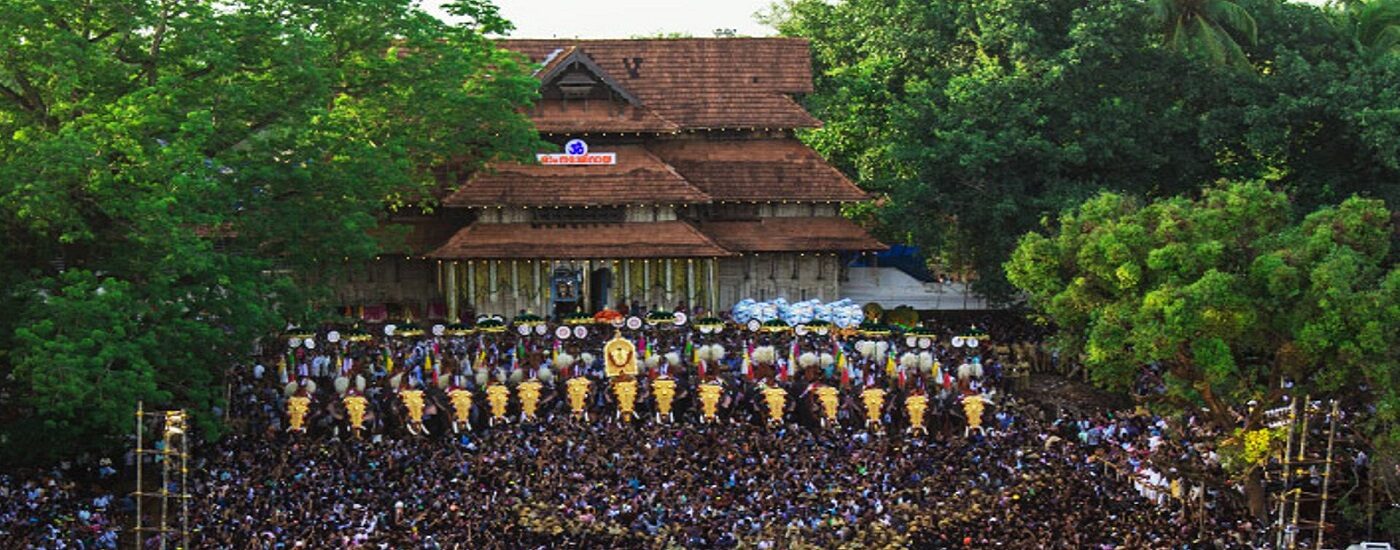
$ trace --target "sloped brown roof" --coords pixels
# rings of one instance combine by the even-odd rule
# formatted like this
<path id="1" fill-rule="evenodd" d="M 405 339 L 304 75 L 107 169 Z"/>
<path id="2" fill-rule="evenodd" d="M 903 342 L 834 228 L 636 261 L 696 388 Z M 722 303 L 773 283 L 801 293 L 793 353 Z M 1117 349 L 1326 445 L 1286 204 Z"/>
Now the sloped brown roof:
<path id="1" fill-rule="evenodd" d="M 765 201 L 782 200 L 805 201 L 861 201 L 871 197 L 837 170 L 826 163 L 816 152 L 794 139 L 766 139 L 741 141 L 673 140 L 653 142 L 649 148 L 685 178 L 716 201 Z"/>
<path id="2" fill-rule="evenodd" d="M 641 107 L 669 122 L 686 129 L 723 128 L 815 128 L 821 124 L 792 99 L 790 95 L 810 93 L 813 89 L 808 41 L 790 38 L 723 38 L 719 39 L 662 39 L 606 40 L 550 39 L 502 40 L 501 47 L 521 52 L 538 63 L 554 55 L 552 62 L 578 48 L 621 86 L 641 101 Z M 633 131 L 600 126 L 592 131 Z"/>
<path id="3" fill-rule="evenodd" d="M 501 259 L 524 258 L 560 259 L 719 257 L 732 255 L 689 224 L 681 221 L 607 224 L 553 225 L 538 225 L 526 223 L 476 223 L 459 231 L 446 243 L 428 256 L 443 259 Z"/>
<path id="4" fill-rule="evenodd" d="M 733 252 L 801 252 L 843 251 L 874 251 L 887 250 L 888 246 L 871 237 L 865 230 L 845 218 L 835 217 L 783 217 L 746 221 L 721 221 L 700 223 L 699 229 L 719 245 Z"/>
<path id="5" fill-rule="evenodd" d="M 622 103 L 607 104 L 601 101 L 573 102 L 546 99 L 538 102 L 529 114 L 539 132 L 566 134 L 573 134 L 599 131 L 622 132 L 669 133 L 679 130 L 680 126 L 658 116 L 648 108 Z"/>
<path id="6" fill-rule="evenodd" d="M 556 206 L 702 203 L 711 201 L 709 196 L 688 182 L 672 168 L 641 145 L 600 145 L 597 150 L 617 152 L 617 163 L 613 165 L 593 165 L 579 166 L 524 164 L 512 163 L 495 165 L 493 171 L 478 173 L 443 201 L 446 206 L 457 207 L 508 205 L 545 205 Z"/>

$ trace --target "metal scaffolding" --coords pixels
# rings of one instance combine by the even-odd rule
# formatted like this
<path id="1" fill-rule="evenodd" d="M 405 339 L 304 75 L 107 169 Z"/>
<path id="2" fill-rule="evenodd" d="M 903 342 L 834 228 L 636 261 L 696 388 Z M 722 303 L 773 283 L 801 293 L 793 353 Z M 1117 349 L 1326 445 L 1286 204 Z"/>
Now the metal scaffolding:
<path id="1" fill-rule="evenodd" d="M 174 539 L 176 549 L 189 549 L 189 514 L 188 469 L 189 449 L 186 435 L 188 428 L 186 412 L 182 409 L 165 411 L 145 411 L 143 403 L 138 402 L 136 417 L 136 488 L 133 493 L 136 503 L 134 532 L 136 548 L 143 548 L 148 534 L 158 537 L 160 549 L 165 550 Z M 153 457 L 153 461 L 159 464 L 161 486 L 157 491 L 146 491 L 145 462 L 147 456 Z M 145 432 L 148 421 L 162 432 L 157 448 L 145 449 Z M 145 503 L 147 499 L 158 499 L 159 513 L 156 525 L 151 526 L 145 516 Z M 172 526 L 172 515 L 178 512 L 178 527 Z M 178 510 L 171 504 L 174 500 Z"/>
<path id="2" fill-rule="evenodd" d="M 1323 548 L 1327 524 L 1326 517 L 1331 496 L 1330 492 L 1339 409 L 1336 400 L 1325 403 L 1305 398 L 1292 403 L 1286 410 L 1287 417 L 1271 427 L 1285 428 L 1286 438 L 1284 450 L 1279 460 L 1277 476 L 1282 485 L 1276 497 L 1274 530 L 1275 548 L 1293 549 L 1310 547 L 1319 550 Z M 1325 447 L 1318 450 L 1316 444 L 1310 449 L 1310 438 L 1323 437 L 1322 433 L 1314 434 L 1310 425 L 1325 425 Z"/>

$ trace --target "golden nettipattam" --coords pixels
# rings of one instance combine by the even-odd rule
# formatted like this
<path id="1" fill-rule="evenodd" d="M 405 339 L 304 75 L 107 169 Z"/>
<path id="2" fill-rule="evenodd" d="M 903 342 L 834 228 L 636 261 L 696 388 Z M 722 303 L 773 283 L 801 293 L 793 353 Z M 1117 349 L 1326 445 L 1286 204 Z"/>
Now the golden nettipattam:
<path id="1" fill-rule="evenodd" d="M 905 406 L 909 419 L 910 424 L 908 430 L 909 433 L 922 433 L 927 436 L 928 431 L 924 424 L 926 411 L 928 406 L 928 399 L 926 395 L 922 394 L 909 395 L 905 400 Z"/>
<path id="2" fill-rule="evenodd" d="M 635 408 L 635 403 L 638 390 L 636 381 L 626 377 L 613 380 L 612 386 L 617 402 L 618 411 L 616 415 L 624 421 L 629 421 L 636 417 Z"/>
<path id="3" fill-rule="evenodd" d="M 400 398 L 408 413 L 409 421 L 407 424 L 408 431 L 412 434 L 428 434 L 427 428 L 423 425 L 424 399 L 423 392 L 420 390 L 406 389 L 399 392 Z"/>
<path id="4" fill-rule="evenodd" d="M 708 382 L 701 384 L 698 388 L 698 392 L 701 403 L 701 408 L 702 414 L 701 419 L 703 423 L 707 423 L 717 421 L 717 411 L 718 405 L 722 397 L 723 389 L 722 385 L 717 382 Z"/>
<path id="5" fill-rule="evenodd" d="M 982 421 L 982 415 L 985 403 L 981 395 L 977 394 L 973 394 L 964 397 L 962 402 L 967 422 L 967 426 L 965 430 L 965 436 L 969 434 L 973 429 L 983 434 Z"/>
<path id="6" fill-rule="evenodd" d="M 460 388 L 454 388 L 448 395 L 454 410 L 453 430 L 455 434 L 463 427 L 470 431 L 470 411 L 473 399 L 473 395 L 470 391 Z"/>
<path id="7" fill-rule="evenodd" d="M 489 423 L 493 425 L 498 422 L 503 422 L 507 421 L 506 417 L 510 391 L 504 384 L 491 384 L 486 391 L 486 396 L 491 412 Z"/>
<path id="8" fill-rule="evenodd" d="M 636 347 L 634 343 L 622 337 L 620 331 L 604 345 L 605 367 L 605 375 L 610 378 L 624 375 L 635 377 L 638 373 L 638 366 L 636 354 Z"/>
<path id="9" fill-rule="evenodd" d="M 822 408 L 823 414 L 821 421 L 824 426 L 829 423 L 835 425 L 838 420 L 839 398 L 839 390 L 833 386 L 825 385 L 821 385 L 815 390 L 818 401 Z"/>
<path id="10" fill-rule="evenodd" d="M 578 418 L 587 419 L 586 401 L 589 394 L 592 382 L 587 378 L 583 376 L 577 376 L 570 379 L 565 383 L 568 396 L 571 413 L 574 418 Z"/>
<path id="11" fill-rule="evenodd" d="M 659 378 L 653 382 L 653 393 L 655 397 L 657 405 L 657 420 L 660 421 L 664 418 L 670 421 L 675 421 L 671 411 L 673 402 L 676 392 L 676 381 L 669 378 Z"/>
<path id="12" fill-rule="evenodd" d="M 517 392 L 521 405 L 521 414 L 522 420 L 528 420 L 532 421 L 536 420 L 536 412 L 539 401 L 542 384 L 537 379 L 530 379 L 521 383 L 517 388 Z"/>
<path id="13" fill-rule="evenodd" d="M 304 422 L 309 409 L 310 399 L 305 396 L 294 396 L 289 398 L 287 404 L 289 420 L 289 431 L 305 431 Z"/>
<path id="14" fill-rule="evenodd" d="M 342 400 L 347 412 L 351 427 L 358 434 L 363 428 L 367 406 L 367 399 L 359 395 L 347 395 Z"/>
<path id="15" fill-rule="evenodd" d="M 783 420 L 784 407 L 787 394 L 786 390 L 776 386 L 772 386 L 762 390 L 763 397 L 767 405 L 769 416 L 769 422 L 773 424 L 781 424 Z"/>
<path id="16" fill-rule="evenodd" d="M 878 430 L 881 425 L 881 419 L 883 406 L 886 392 L 879 388 L 875 387 L 871 387 L 864 390 L 861 394 L 861 399 L 865 406 L 867 419 L 866 426 L 871 427 Z"/>

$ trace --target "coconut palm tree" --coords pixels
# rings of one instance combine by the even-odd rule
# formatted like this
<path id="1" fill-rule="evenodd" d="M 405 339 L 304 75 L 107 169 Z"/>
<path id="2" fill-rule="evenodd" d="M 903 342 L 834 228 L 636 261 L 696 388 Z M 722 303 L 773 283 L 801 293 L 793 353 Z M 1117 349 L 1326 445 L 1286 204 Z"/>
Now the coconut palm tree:
<path id="1" fill-rule="evenodd" d="M 1219 64 L 1250 68 L 1250 63 L 1243 50 L 1238 39 L 1242 39 L 1252 46 L 1257 40 L 1257 27 L 1254 19 L 1243 7 L 1229 0 L 1149 0 L 1152 22 L 1162 28 L 1165 47 Z"/>
<path id="2" fill-rule="evenodd" d="M 1400 0 L 1346 0 L 1337 3 L 1332 6 L 1337 16 L 1338 25 L 1350 35 L 1354 45 L 1363 58 L 1372 60 L 1385 55 L 1400 52 Z"/>

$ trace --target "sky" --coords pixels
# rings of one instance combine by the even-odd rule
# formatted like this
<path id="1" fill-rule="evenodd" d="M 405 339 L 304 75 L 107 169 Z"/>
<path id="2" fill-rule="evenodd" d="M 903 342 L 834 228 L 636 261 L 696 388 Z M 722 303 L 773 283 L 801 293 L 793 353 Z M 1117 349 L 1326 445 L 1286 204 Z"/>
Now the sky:
<path id="1" fill-rule="evenodd" d="M 638 35 L 654 35 L 660 33 L 684 33 L 698 37 L 711 37 L 716 29 L 734 29 L 739 36 L 771 36 L 775 31 L 755 21 L 754 13 L 767 8 L 772 0 L 494 0 L 503 16 L 515 24 L 516 29 L 510 36 L 516 38 L 542 38 L 565 37 L 592 38 L 626 38 Z M 441 0 L 424 0 L 431 12 L 434 6 L 441 4 Z"/>
<path id="2" fill-rule="evenodd" d="M 716 29 L 733 29 L 739 36 L 772 36 L 776 31 L 757 22 L 753 14 L 768 8 L 773 0 L 495 0 L 503 15 L 515 24 L 516 29 L 510 36 L 516 38 L 544 38 L 567 37 L 590 38 L 622 38 L 663 33 L 683 33 L 698 37 L 713 37 Z M 423 0 L 430 10 L 441 16 L 442 12 L 434 8 L 444 0 Z M 1294 0 L 1322 5 L 1326 0 Z"/>

